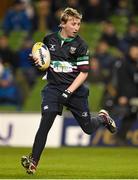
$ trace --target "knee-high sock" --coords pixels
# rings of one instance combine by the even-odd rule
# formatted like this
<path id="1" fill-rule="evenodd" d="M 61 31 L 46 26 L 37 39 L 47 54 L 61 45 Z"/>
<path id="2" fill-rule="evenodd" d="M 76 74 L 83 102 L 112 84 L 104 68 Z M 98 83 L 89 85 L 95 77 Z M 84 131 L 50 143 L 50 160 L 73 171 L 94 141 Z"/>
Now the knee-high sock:
<path id="1" fill-rule="evenodd" d="M 46 143 L 48 133 L 54 121 L 57 114 L 57 112 L 46 112 L 48 113 L 43 113 L 42 116 L 41 120 L 40 125 L 36 134 L 32 150 L 32 154 L 31 155 L 33 159 L 36 163 L 39 161 L 41 155 Z"/>

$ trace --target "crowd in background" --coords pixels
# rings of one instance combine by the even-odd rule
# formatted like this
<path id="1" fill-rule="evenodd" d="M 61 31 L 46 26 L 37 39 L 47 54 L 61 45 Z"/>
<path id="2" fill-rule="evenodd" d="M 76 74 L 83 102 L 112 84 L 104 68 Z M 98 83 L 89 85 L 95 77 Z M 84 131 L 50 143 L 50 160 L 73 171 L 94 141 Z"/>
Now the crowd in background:
<path id="1" fill-rule="evenodd" d="M 3 24 L 4 32 L 8 34 L 13 30 L 25 30 L 31 33 L 37 30 L 44 30 L 47 28 L 52 31 L 56 31 L 58 30 L 59 20 L 60 15 L 62 11 L 65 7 L 72 7 L 82 12 L 83 16 L 83 21 L 86 22 L 101 22 L 107 20 L 110 16 L 114 14 L 117 15 L 126 15 L 130 20 L 133 16 L 138 14 L 138 2 L 135 0 L 85 0 L 87 1 L 79 0 L 57 0 L 59 1 L 51 0 L 40 0 L 36 1 L 26 0 L 13 0 L 13 4 L 12 8 L 8 10 L 5 14 Z"/>
<path id="2" fill-rule="evenodd" d="M 105 85 L 105 89 L 102 101 L 102 106 L 111 111 L 116 113 L 121 111 L 121 115 L 125 118 L 122 129 L 119 132 L 119 138 L 123 140 L 129 128 L 136 119 L 138 108 L 138 103 L 135 98 L 138 98 L 138 26 L 133 17 L 138 15 L 138 0 L 89 0 L 85 1 L 81 0 L 57 0 L 59 1 L 51 0 L 40 0 L 36 1 L 24 0 L 14 0 L 11 8 L 6 11 L 1 23 L 1 28 L 3 32 L 0 36 L 0 104 L 10 103 L 16 105 L 20 111 L 29 93 L 33 88 L 40 73 L 31 63 L 28 59 L 33 43 L 34 43 L 31 35 L 36 31 L 43 31 L 48 30 L 52 32 L 59 30 L 59 18 L 62 11 L 65 7 L 72 7 L 81 11 L 83 15 L 83 22 L 88 23 L 102 23 L 103 25 L 101 36 L 97 43 L 94 51 L 91 56 L 90 63 L 89 83 L 96 83 L 101 82 Z M 9 46 L 9 36 L 12 31 L 19 31 L 21 30 L 26 31 L 27 35 L 24 40 L 20 49 L 15 52 Z M 108 18 L 113 15 L 117 15 L 115 16 L 124 15 L 128 18 L 127 30 L 121 38 L 118 34 L 113 23 Z M 120 55 L 114 55 L 108 50 L 113 47 L 117 49 Z"/>

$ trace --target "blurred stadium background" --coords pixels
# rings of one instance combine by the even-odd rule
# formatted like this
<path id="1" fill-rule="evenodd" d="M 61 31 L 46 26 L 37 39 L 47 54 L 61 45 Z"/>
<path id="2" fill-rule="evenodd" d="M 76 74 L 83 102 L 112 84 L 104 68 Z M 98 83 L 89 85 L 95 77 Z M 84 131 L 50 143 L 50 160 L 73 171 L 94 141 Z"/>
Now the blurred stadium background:
<path id="1" fill-rule="evenodd" d="M 57 118 L 50 132 L 47 145 L 49 148 L 60 148 L 60 149 L 48 149 L 47 156 L 54 156 L 51 163 L 50 157 L 46 157 L 46 161 L 42 159 L 43 162 L 38 175 L 33 178 L 44 178 L 45 176 L 49 178 L 138 178 L 138 173 L 136 169 L 138 163 L 137 158 L 138 135 L 138 125 L 137 121 L 138 107 L 138 54 L 133 51 L 130 56 L 130 49 L 134 46 L 138 49 L 138 1 L 134 0 L 89 0 L 85 1 L 81 0 L 22 0 L 1 0 L 0 9 L 0 155 L 2 160 L 0 164 L 0 178 L 27 178 L 20 169 L 18 162 L 22 154 L 27 152 L 32 145 L 35 134 L 38 127 L 40 118 L 41 90 L 47 81 L 42 81 L 44 72 L 39 71 L 29 62 L 28 57 L 32 46 L 35 42 L 42 41 L 44 36 L 51 32 L 58 31 L 59 18 L 60 14 L 64 8 L 69 6 L 80 10 L 83 14 L 83 19 L 80 34 L 88 43 L 90 52 L 90 71 L 88 80 L 86 84 L 90 89 L 89 103 L 91 112 L 95 115 L 101 108 L 105 108 L 111 113 L 117 124 L 120 130 L 120 134 L 116 135 L 111 135 L 106 129 L 99 129 L 93 136 L 88 136 L 84 134 L 72 116 L 68 111 L 64 110 L 63 116 Z M 124 105 L 118 103 L 120 96 L 118 78 L 121 82 L 122 87 L 128 79 L 121 76 L 119 69 L 123 63 L 133 59 L 133 53 L 136 60 L 134 67 L 132 68 L 135 79 L 132 86 L 127 86 L 129 92 L 128 103 Z M 70 157 L 75 158 L 74 154 L 79 155 L 75 162 L 71 161 Z M 72 148 L 70 147 L 84 147 L 84 153 L 89 156 L 83 157 L 83 148 Z M 126 118 L 127 120 L 126 127 L 121 127 Z M 103 168 L 107 160 L 107 169 Z M 66 146 L 71 148 L 62 148 L 59 147 Z M 81 167 L 81 163 L 88 164 Z M 61 159 L 63 165 L 58 163 Z M 126 112 L 130 112 L 127 118 Z M 79 170 L 75 173 L 74 168 Z M 16 168 L 19 169 L 16 175 Z M 105 159 L 100 155 L 105 155 Z M 132 91 L 136 88 L 136 92 Z M 74 167 L 70 165 L 74 163 Z M 55 171 L 58 171 L 54 176 Z M 47 154 L 45 152 L 43 157 Z M 119 163 L 117 165 L 116 159 Z M 46 168 L 47 173 L 44 172 Z M 13 167 L 13 161 L 15 162 Z"/>

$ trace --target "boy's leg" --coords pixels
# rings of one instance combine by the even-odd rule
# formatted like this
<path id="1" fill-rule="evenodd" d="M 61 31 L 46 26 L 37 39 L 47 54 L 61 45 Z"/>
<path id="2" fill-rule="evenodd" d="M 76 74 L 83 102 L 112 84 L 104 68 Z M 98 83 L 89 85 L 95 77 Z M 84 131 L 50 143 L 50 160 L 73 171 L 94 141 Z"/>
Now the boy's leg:
<path id="1" fill-rule="evenodd" d="M 97 130 L 100 126 L 104 126 L 112 133 L 116 132 L 116 126 L 114 121 L 109 115 L 107 111 L 103 110 L 100 111 L 98 115 L 99 116 L 93 117 L 91 116 L 89 110 L 88 106 L 88 102 L 87 98 L 83 98 L 77 97 L 74 96 L 73 98 L 72 96 L 67 106 L 74 116 L 78 122 L 84 132 L 88 134 L 91 134 Z"/>
<path id="2" fill-rule="evenodd" d="M 39 160 L 42 152 L 45 146 L 47 138 L 48 133 L 50 129 L 51 128 L 56 116 L 59 113 L 55 112 L 46 112 L 48 113 L 43 113 L 42 115 L 41 122 L 39 128 L 35 137 L 35 140 L 33 145 L 32 152 L 31 156 L 33 160 L 34 160 L 37 164 Z"/>
<path id="3" fill-rule="evenodd" d="M 36 170 L 37 165 L 39 161 L 41 155 L 46 143 L 48 133 L 50 129 L 51 128 L 57 114 L 57 112 L 46 112 L 48 113 L 43 113 L 42 116 L 39 128 L 36 134 L 33 146 L 31 155 L 29 156 L 23 156 L 21 159 L 22 166 L 25 168 L 27 173 L 30 174 L 34 174 Z"/>
<path id="4" fill-rule="evenodd" d="M 32 152 L 30 156 L 23 156 L 21 160 L 21 162 L 24 168 L 26 169 L 27 173 L 32 174 L 36 171 L 36 167 L 46 143 L 48 133 L 55 119 L 56 115 L 62 112 L 62 109 L 63 107 L 59 105 L 58 100 L 58 91 L 55 90 L 55 89 L 48 86 L 43 90 L 42 97 L 43 101 L 42 102 L 42 116 L 39 128 L 35 137 L 35 140 L 33 145 Z"/>
<path id="5" fill-rule="evenodd" d="M 95 117 L 91 117 L 89 110 L 88 103 L 88 102 L 87 98 L 78 97 L 74 96 L 73 98 L 72 96 L 67 106 L 70 111 L 71 111 L 75 118 L 78 122 L 84 132 L 88 134 L 91 134 L 96 131 L 99 127 L 103 125 L 103 118 L 102 118 L 99 116 Z"/>

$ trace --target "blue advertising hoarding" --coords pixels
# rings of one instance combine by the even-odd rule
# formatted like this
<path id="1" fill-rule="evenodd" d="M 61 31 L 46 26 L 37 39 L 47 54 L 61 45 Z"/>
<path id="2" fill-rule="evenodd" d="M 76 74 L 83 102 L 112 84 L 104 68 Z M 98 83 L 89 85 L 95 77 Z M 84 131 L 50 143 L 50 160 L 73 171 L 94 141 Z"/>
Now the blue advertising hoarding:
<path id="1" fill-rule="evenodd" d="M 61 145 L 66 146 L 114 146 L 116 145 L 115 136 L 116 135 L 112 135 L 106 128 L 100 128 L 92 135 L 88 135 L 84 133 L 78 124 L 76 120 L 72 117 L 65 117 L 63 123 L 63 127 Z M 129 145 L 138 146 L 138 122 L 136 121 L 131 128 L 127 134 L 127 138 L 128 142 Z M 116 118 L 116 123 L 118 128 L 120 128 L 121 120 L 117 119 Z"/>

